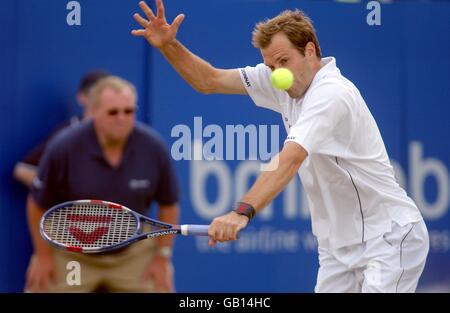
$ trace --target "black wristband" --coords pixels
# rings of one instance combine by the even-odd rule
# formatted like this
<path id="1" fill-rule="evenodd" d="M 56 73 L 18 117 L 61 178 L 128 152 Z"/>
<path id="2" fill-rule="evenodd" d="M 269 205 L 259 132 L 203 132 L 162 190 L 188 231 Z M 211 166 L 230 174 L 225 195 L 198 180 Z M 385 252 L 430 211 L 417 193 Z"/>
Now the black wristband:
<path id="1" fill-rule="evenodd" d="M 238 202 L 235 209 L 233 211 L 237 213 L 238 214 L 243 215 L 248 217 L 249 221 L 255 216 L 256 212 L 253 206 L 247 203 L 242 202 Z"/>

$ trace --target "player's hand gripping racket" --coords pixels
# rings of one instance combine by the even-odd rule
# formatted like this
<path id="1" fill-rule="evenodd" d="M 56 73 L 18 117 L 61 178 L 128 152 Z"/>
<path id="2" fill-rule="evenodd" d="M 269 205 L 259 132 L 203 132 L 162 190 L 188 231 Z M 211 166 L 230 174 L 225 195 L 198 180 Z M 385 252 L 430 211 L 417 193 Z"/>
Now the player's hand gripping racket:
<path id="1" fill-rule="evenodd" d="M 42 237 L 54 246 L 71 251 L 85 253 L 95 253 L 108 251 L 123 247 L 139 240 L 172 234 L 207 236 L 209 225 L 172 225 L 152 219 L 135 212 L 128 208 L 112 202 L 93 200 L 79 200 L 60 204 L 49 209 L 43 216 L 40 222 L 40 232 Z M 150 231 L 144 233 L 143 224 L 150 225 Z"/>

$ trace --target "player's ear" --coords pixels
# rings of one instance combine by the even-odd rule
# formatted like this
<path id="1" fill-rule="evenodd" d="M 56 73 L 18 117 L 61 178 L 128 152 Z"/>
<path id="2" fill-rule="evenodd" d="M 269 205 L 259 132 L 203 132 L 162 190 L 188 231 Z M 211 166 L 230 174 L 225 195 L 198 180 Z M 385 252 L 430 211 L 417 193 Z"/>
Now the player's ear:
<path id="1" fill-rule="evenodd" d="M 316 54 L 316 48 L 313 42 L 308 42 L 305 47 L 305 51 L 304 52 L 306 57 L 310 58 L 315 56 Z"/>

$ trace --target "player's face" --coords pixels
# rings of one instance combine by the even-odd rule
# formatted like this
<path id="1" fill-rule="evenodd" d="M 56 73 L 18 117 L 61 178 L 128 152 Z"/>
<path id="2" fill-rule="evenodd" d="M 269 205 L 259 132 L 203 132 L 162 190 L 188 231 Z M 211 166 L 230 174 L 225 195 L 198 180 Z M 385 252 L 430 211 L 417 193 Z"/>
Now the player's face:
<path id="1" fill-rule="evenodd" d="M 133 129 L 135 120 L 135 98 L 133 92 L 128 88 L 124 88 L 119 92 L 116 91 L 106 86 L 101 92 L 99 99 L 99 102 L 93 112 L 93 116 L 96 124 L 96 129 L 100 132 L 100 136 L 109 142 L 121 142 L 125 141 Z"/>
<path id="2" fill-rule="evenodd" d="M 274 35 L 269 46 L 261 50 L 262 55 L 265 64 L 270 67 L 272 71 L 278 68 L 283 67 L 291 70 L 294 75 L 294 83 L 287 91 L 290 97 L 295 98 L 300 98 L 304 95 L 316 73 L 320 68 L 320 61 L 315 54 L 314 45 L 310 42 L 305 49 L 305 55 L 302 55 L 300 51 L 296 49 L 284 33 L 281 32 Z"/>

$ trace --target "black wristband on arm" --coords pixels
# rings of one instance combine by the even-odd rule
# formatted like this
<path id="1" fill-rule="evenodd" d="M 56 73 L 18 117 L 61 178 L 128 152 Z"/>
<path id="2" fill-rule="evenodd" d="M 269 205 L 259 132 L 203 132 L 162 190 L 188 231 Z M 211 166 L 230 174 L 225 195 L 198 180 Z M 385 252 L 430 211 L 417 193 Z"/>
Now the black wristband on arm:
<path id="1" fill-rule="evenodd" d="M 253 206 L 247 203 L 242 202 L 238 202 L 235 209 L 233 211 L 240 215 L 243 215 L 248 217 L 249 221 L 255 216 L 256 212 Z"/>

